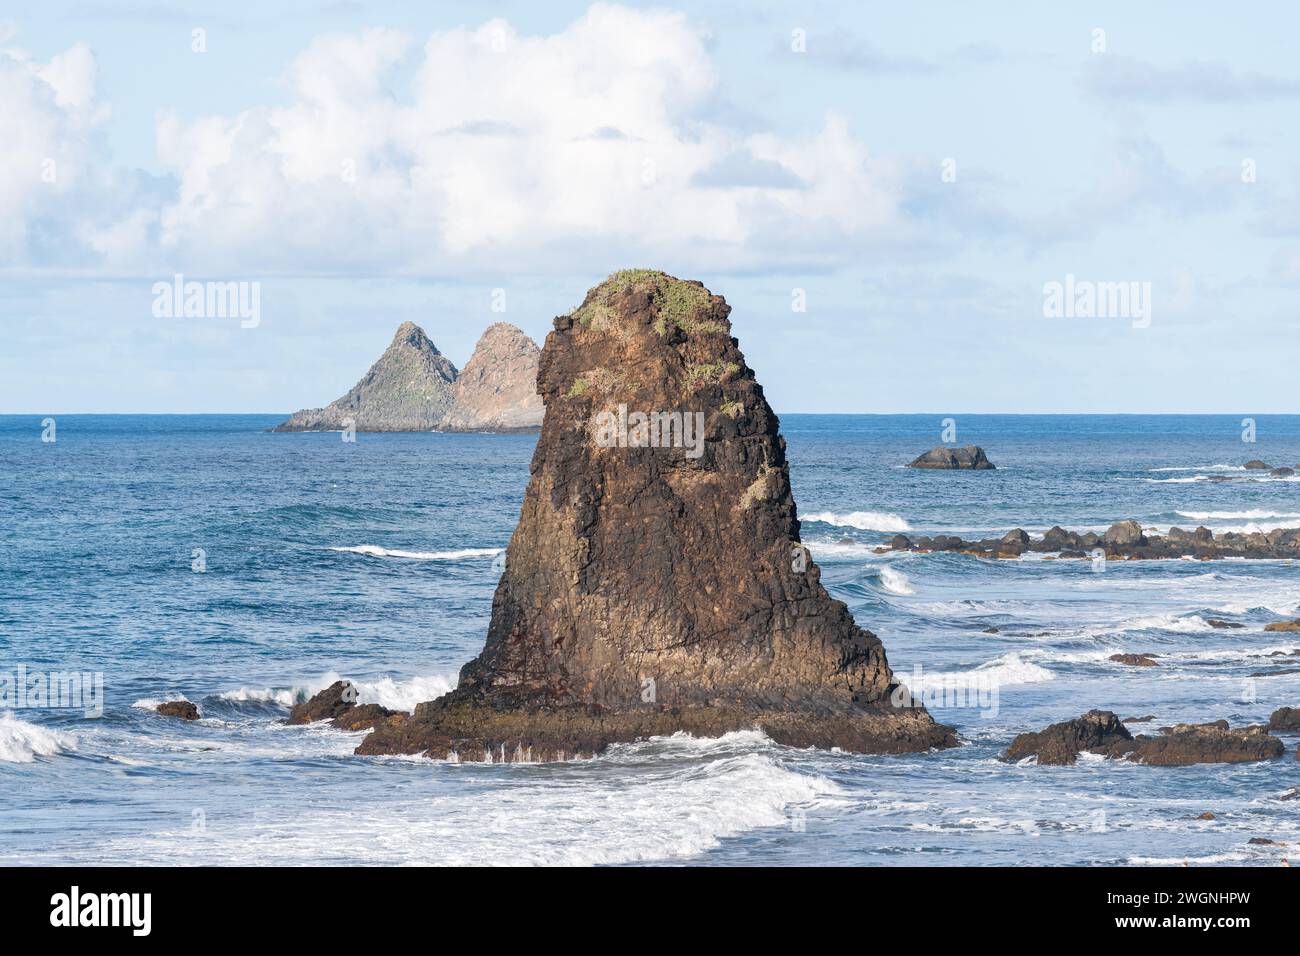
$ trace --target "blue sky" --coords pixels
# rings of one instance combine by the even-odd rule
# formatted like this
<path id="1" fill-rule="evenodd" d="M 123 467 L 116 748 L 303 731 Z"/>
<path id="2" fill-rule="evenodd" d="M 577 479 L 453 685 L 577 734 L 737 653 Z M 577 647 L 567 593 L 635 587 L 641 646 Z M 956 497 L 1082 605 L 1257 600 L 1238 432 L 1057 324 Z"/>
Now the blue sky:
<path id="1" fill-rule="evenodd" d="M 731 302 L 736 335 L 778 412 L 1294 412 L 1300 272 L 1300 69 L 1294 62 L 1295 8 L 1277 1 L 1226 14 L 1188 4 L 748 3 L 637 4 L 67 3 L 55 1 L 0 13 L 0 413 L 286 411 L 330 401 L 352 385 L 405 319 L 417 322 L 458 366 L 486 325 L 504 318 L 538 338 L 611 270 L 652 266 L 701 281 Z M 223 317 L 158 318 L 152 309 L 153 285 L 179 273 L 192 280 L 259 282 L 261 320 L 254 329 Z M 1083 281 L 1151 283 L 1150 325 L 1119 317 L 1045 318 L 1043 285 L 1072 275 Z"/>

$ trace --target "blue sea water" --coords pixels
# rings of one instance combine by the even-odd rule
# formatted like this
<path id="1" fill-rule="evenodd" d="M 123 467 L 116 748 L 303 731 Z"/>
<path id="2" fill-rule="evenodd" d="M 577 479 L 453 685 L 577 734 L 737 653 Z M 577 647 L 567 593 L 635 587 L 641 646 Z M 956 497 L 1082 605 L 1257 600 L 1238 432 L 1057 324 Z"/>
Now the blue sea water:
<path id="1" fill-rule="evenodd" d="M 1130 516 L 1153 528 L 1208 526 L 1216 530 L 1300 526 L 1300 482 L 1237 471 L 1250 457 L 1292 467 L 1300 463 L 1300 416 L 1257 416 L 1258 443 L 1243 444 L 1240 416 L 956 416 L 959 441 L 982 444 L 1000 469 L 982 473 L 921 473 L 900 466 L 939 441 L 942 416 L 784 416 L 783 423 L 804 536 L 831 592 L 885 642 L 893 668 L 908 683 L 996 688 L 996 696 L 936 701 L 935 716 L 959 729 L 964 746 L 941 753 L 886 758 L 784 748 L 751 731 L 703 741 L 680 736 L 623 746 L 596 760 L 544 765 L 477 765 L 351 755 L 361 735 L 281 723 L 291 702 L 341 676 L 355 680 L 363 699 L 405 709 L 454 687 L 458 667 L 481 649 L 497 576 L 493 555 L 509 541 L 526 484 L 534 437 L 436 434 L 340 435 L 266 433 L 282 416 L 57 416 L 57 442 L 43 443 L 40 416 L 0 416 L 0 672 L 102 672 L 104 714 L 33 707 L 0 712 L 0 863 L 420 863 L 1015 864 L 1236 863 L 1270 865 L 1300 853 L 1300 801 L 1278 799 L 1300 783 L 1293 736 L 1281 762 L 1160 769 L 1086 758 L 1074 767 L 1012 766 L 996 758 L 1014 735 L 1100 707 L 1153 720 L 1259 722 L 1280 705 L 1300 706 L 1300 673 L 1284 673 L 1300 635 L 1264 632 L 1263 625 L 1300 614 L 1300 568 L 1288 562 L 1126 562 L 988 561 L 953 554 L 874 554 L 894 532 L 999 535 L 1013 527 L 1098 529 Z M 152 703 L 182 696 L 198 704 L 204 718 L 193 724 L 156 716 Z M 1127 668 L 1106 658 L 1125 651 L 1160 654 L 1158 668 Z M 1243 624 L 1242 630 L 1214 630 L 1211 616 Z M 1292 847 L 1248 845 L 1252 836 L 1293 843 Z"/>

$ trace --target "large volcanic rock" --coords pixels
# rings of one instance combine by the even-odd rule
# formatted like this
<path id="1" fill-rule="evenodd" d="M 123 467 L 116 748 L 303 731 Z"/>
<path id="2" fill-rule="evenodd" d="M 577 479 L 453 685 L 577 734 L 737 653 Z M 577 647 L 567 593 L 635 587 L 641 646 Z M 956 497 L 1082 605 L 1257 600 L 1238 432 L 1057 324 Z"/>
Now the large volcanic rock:
<path id="1" fill-rule="evenodd" d="M 452 387 L 452 406 L 439 425 L 441 431 L 487 431 L 502 432 L 535 431 L 541 426 L 544 410 L 536 385 L 540 349 L 532 339 L 515 326 L 497 322 L 485 331 Z"/>
<path id="2" fill-rule="evenodd" d="M 955 745 L 953 730 L 938 724 L 895 683 L 880 640 L 854 623 L 844 604 L 829 597 L 801 541 L 778 422 L 731 334 L 728 305 L 701 286 L 645 269 L 617 273 L 590 293 L 576 312 L 556 319 L 542 354 L 537 387 L 547 408 L 518 527 L 509 546 L 483 653 L 464 667 L 456 691 L 417 707 L 412 719 L 382 725 L 357 748 L 359 753 L 423 753 L 472 759 L 552 759 L 597 753 L 612 743 L 679 731 L 708 736 L 757 726 L 782 743 L 869 752 L 908 752 Z M 661 425 L 661 447 L 648 447 L 640 413 L 680 413 L 681 429 Z"/>
<path id="3" fill-rule="evenodd" d="M 320 431 L 343 430 L 350 418 L 358 431 L 430 431 L 437 427 L 452 406 L 452 383 L 458 378 L 455 366 L 443 356 L 420 328 L 411 322 L 403 322 L 391 344 L 360 381 L 346 394 L 322 409 L 308 409 L 297 412 L 272 431 Z"/>
<path id="4" fill-rule="evenodd" d="M 944 446 L 936 446 L 911 462 L 908 467 L 921 469 L 944 470 L 994 470 L 996 466 L 988 459 L 983 449 L 978 446 L 970 445 L 958 448 Z"/>

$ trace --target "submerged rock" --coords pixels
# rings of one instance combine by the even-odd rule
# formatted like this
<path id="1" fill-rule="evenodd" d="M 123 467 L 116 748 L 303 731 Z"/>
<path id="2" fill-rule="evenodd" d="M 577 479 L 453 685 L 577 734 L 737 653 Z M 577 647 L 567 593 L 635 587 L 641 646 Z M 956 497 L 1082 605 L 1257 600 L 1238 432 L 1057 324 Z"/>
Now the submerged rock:
<path id="1" fill-rule="evenodd" d="M 1151 667 L 1158 666 L 1158 662 L 1154 659 L 1157 655 L 1146 653 L 1119 653 L 1109 657 L 1110 661 L 1132 666 L 1143 667 Z"/>
<path id="2" fill-rule="evenodd" d="M 540 351 L 536 343 L 518 328 L 507 323 L 496 323 L 486 330 L 475 347 L 474 353 L 456 378 L 452 388 L 452 404 L 438 426 L 440 431 L 507 432 L 534 431 L 540 428 L 544 410 L 535 385 Z"/>
<path id="3" fill-rule="evenodd" d="M 1093 710 L 1077 719 L 1052 725 L 1039 733 L 1027 733 L 1017 736 L 1004 755 L 1005 760 L 1018 760 L 1037 755 L 1039 764 L 1072 764 L 1082 752 L 1157 766 L 1175 766 L 1202 763 L 1234 763 L 1276 759 L 1284 754 L 1284 745 L 1257 724 L 1234 730 L 1223 720 L 1207 724 L 1180 724 L 1161 730 L 1158 736 L 1132 736 L 1112 712 Z"/>
<path id="4" fill-rule="evenodd" d="M 159 715 L 191 721 L 200 719 L 200 714 L 195 704 L 186 700 L 164 702 L 156 706 L 155 710 Z"/>
<path id="5" fill-rule="evenodd" d="M 358 753 L 416 753 L 467 760 L 547 760 L 599 753 L 613 743 L 682 731 L 705 736 L 758 727 L 780 743 L 874 753 L 909 752 L 956 745 L 955 733 L 909 702 L 890 669 L 880 639 L 856 625 L 844 604 L 829 597 L 801 538 L 779 424 L 731 334 L 728 305 L 701 285 L 648 270 L 628 270 L 592 289 L 579 309 L 556 319 L 541 356 L 537 385 L 546 409 L 519 522 L 496 593 L 485 648 L 462 669 L 456 690 L 376 729 Z"/>
<path id="6" fill-rule="evenodd" d="M 994 470 L 996 466 L 989 460 L 981 447 L 972 445 L 958 448 L 946 446 L 937 446 L 912 461 L 908 466 L 912 468 L 944 470 Z"/>

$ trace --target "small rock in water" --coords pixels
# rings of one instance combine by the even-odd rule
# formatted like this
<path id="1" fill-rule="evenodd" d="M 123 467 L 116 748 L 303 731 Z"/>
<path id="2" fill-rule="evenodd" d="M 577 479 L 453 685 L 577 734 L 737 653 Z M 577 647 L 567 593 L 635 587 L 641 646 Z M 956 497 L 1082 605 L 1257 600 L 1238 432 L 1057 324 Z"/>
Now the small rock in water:
<path id="1" fill-rule="evenodd" d="M 1271 470 L 1271 466 L 1261 460 L 1256 459 L 1246 463 L 1244 467 L 1249 470 Z"/>
<path id="2" fill-rule="evenodd" d="M 1283 707 L 1274 711 L 1271 715 L 1266 729 L 1270 732 L 1279 731 L 1300 733 L 1300 707 Z"/>
<path id="3" fill-rule="evenodd" d="M 1244 625 L 1239 623 L 1226 621 L 1219 619 L 1209 619 L 1206 623 L 1210 626 L 1217 629 L 1243 629 Z"/>
<path id="4" fill-rule="evenodd" d="M 1264 630 L 1268 632 L 1300 632 L 1300 619 L 1289 621 L 1272 623 L 1265 626 Z"/>
<path id="5" fill-rule="evenodd" d="M 196 705 L 189 701 L 170 701 L 159 704 L 155 709 L 159 715 L 191 721 L 199 719 L 200 715 Z"/>
<path id="6" fill-rule="evenodd" d="M 997 467 L 990 461 L 981 447 L 970 445 L 959 448 L 953 448 L 941 445 L 931 449 L 911 462 L 908 467 L 913 468 L 939 470 L 993 470 Z"/>
<path id="7" fill-rule="evenodd" d="M 1215 815 L 1211 812 L 1208 811 L 1203 813 L 1196 818 L 1197 820 L 1206 821 L 1213 821 L 1217 819 Z"/>
<path id="8" fill-rule="evenodd" d="M 1144 715 L 1146 716 L 1124 718 L 1123 723 L 1127 724 L 1132 723 L 1144 723 L 1153 721 L 1155 719 L 1154 715 Z"/>
<path id="9" fill-rule="evenodd" d="M 1122 653 L 1113 655 L 1109 659 L 1110 661 L 1120 663 L 1131 666 L 1144 667 L 1152 667 L 1157 666 L 1157 661 L 1154 659 L 1156 655 L 1145 653 Z"/>

